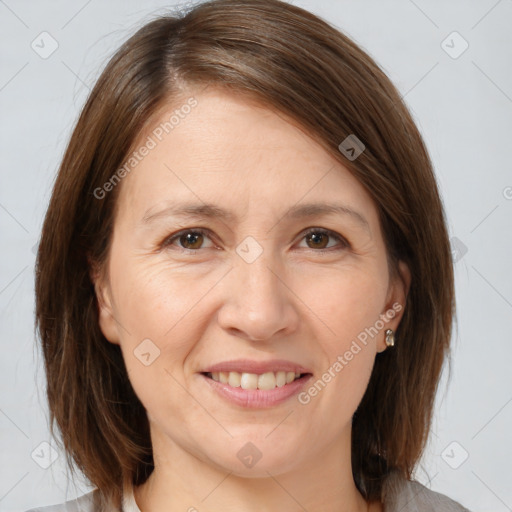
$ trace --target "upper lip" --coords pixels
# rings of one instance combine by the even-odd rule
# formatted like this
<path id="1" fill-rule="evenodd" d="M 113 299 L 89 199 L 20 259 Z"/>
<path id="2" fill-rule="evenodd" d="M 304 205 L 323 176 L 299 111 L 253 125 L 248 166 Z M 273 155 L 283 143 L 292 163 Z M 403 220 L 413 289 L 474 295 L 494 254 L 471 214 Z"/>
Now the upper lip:
<path id="1" fill-rule="evenodd" d="M 210 366 L 203 371 L 203 373 L 224 372 L 232 372 L 245 373 L 262 374 L 268 372 L 289 371 L 293 371 L 296 373 L 311 373 L 309 370 L 299 364 L 285 360 L 276 359 L 265 361 L 257 361 L 245 359 L 237 359 L 239 360 L 224 361 Z"/>

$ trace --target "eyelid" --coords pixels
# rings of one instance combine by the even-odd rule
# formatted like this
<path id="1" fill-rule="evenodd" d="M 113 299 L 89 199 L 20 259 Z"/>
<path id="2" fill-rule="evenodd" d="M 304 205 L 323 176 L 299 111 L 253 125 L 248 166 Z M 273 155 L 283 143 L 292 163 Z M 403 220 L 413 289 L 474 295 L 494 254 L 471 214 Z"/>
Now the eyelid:
<path id="1" fill-rule="evenodd" d="M 311 233 L 322 233 L 330 237 L 335 239 L 340 243 L 340 247 L 333 247 L 320 249 L 308 248 L 307 249 L 314 252 L 327 252 L 335 250 L 342 250 L 351 248 L 350 242 L 340 234 L 330 229 L 318 227 L 310 227 L 300 231 L 300 242 L 306 236 Z M 187 233 L 197 233 L 207 237 L 213 242 L 211 235 L 212 233 L 208 228 L 196 228 L 192 227 L 183 229 L 165 238 L 160 245 L 163 248 L 171 246 L 174 241 L 178 239 L 183 235 Z M 191 252 L 197 252 L 201 249 L 189 249 L 181 247 L 178 247 L 179 250 L 190 253 Z"/>

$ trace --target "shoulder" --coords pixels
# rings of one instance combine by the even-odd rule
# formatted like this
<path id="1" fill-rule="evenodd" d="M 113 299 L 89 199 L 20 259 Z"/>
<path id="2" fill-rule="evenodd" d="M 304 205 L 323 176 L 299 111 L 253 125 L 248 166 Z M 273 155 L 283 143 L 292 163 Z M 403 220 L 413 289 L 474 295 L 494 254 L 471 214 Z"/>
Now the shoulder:
<path id="1" fill-rule="evenodd" d="M 60 504 L 40 507 L 32 509 L 26 512 L 97 512 L 98 508 L 97 504 L 98 500 L 98 493 L 96 489 L 78 498 Z"/>
<path id="2" fill-rule="evenodd" d="M 382 497 L 385 507 L 385 512 L 471 512 L 459 503 L 444 495 L 431 490 L 415 480 L 411 481 L 407 480 L 397 472 L 392 472 L 386 479 L 384 483 Z"/>

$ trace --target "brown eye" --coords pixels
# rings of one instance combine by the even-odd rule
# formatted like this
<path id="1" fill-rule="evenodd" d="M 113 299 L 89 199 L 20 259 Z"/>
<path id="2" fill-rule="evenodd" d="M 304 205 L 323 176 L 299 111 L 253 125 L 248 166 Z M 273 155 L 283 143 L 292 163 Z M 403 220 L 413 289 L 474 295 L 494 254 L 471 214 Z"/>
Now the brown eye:
<path id="1" fill-rule="evenodd" d="M 318 248 L 322 249 L 326 247 L 328 243 L 329 236 L 324 233 L 320 232 L 313 232 L 306 235 L 307 244 L 311 243 L 310 248 Z"/>
<path id="2" fill-rule="evenodd" d="M 193 251 L 197 251 L 200 249 L 213 247 L 211 241 L 209 246 L 204 247 L 205 240 L 210 240 L 210 238 L 205 230 L 197 228 L 198 229 L 191 229 L 183 230 L 168 238 L 162 243 L 162 247 L 167 247 Z M 175 247 L 175 242 L 177 242 L 177 247 Z"/>
<path id="3" fill-rule="evenodd" d="M 190 232 L 180 236 L 179 241 L 183 248 L 190 249 L 199 249 L 202 244 L 203 240 L 203 234 L 196 232 Z"/>
<path id="4" fill-rule="evenodd" d="M 350 248 L 350 244 L 340 235 L 333 231 L 321 228 L 312 228 L 303 234 L 302 240 L 306 240 L 308 249 L 317 249 L 320 251 L 341 250 Z M 197 251 L 201 249 L 214 247 L 212 245 L 204 247 L 205 240 L 210 240 L 210 238 L 205 230 L 199 228 L 193 229 L 183 230 L 170 237 L 163 242 L 162 246 L 170 247 L 175 246 L 175 242 L 178 241 L 178 247 L 186 251 Z M 333 246 L 331 241 L 335 242 Z"/>
<path id="5" fill-rule="evenodd" d="M 342 236 L 333 231 L 321 228 L 311 228 L 305 233 L 303 237 L 306 241 L 307 247 L 311 249 L 317 249 L 326 251 L 331 250 L 348 249 L 350 245 Z M 328 246 L 332 239 L 336 244 Z"/>

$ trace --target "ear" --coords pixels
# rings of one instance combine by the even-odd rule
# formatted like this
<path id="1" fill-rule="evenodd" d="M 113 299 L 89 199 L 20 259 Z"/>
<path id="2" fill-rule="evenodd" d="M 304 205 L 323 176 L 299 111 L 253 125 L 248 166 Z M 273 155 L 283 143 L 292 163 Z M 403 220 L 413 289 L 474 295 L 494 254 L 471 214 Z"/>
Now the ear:
<path id="1" fill-rule="evenodd" d="M 395 333 L 405 312 L 405 306 L 411 283 L 411 273 L 409 268 L 405 262 L 399 260 L 398 269 L 398 273 L 390 283 L 385 308 L 381 313 L 381 318 L 384 322 L 384 327 L 379 335 L 377 342 L 377 352 L 382 352 L 388 348 L 385 342 L 385 330 L 392 329 Z"/>
<path id="2" fill-rule="evenodd" d="M 102 332 L 106 339 L 112 343 L 119 344 L 119 332 L 117 322 L 114 315 L 114 311 L 110 285 L 108 278 L 99 268 L 96 264 L 90 264 L 90 276 L 93 283 L 98 304 L 98 311 L 99 325 Z"/>

